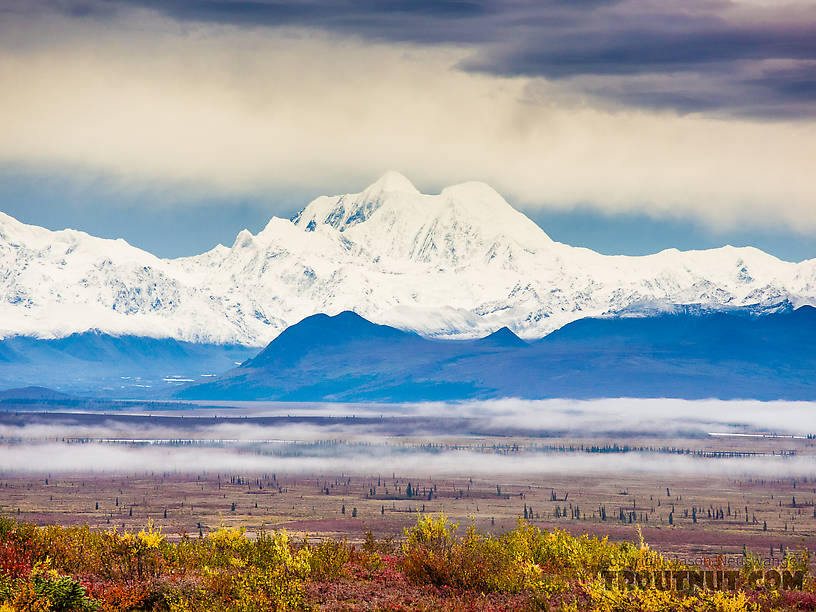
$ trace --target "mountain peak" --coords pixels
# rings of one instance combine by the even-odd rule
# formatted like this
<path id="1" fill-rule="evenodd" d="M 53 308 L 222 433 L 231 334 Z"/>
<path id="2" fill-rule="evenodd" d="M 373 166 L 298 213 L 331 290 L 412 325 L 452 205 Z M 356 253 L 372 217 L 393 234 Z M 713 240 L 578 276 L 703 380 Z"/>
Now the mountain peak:
<path id="1" fill-rule="evenodd" d="M 480 181 L 470 181 L 445 187 L 442 191 L 440 195 L 447 198 L 457 200 L 463 200 L 490 206 L 510 207 L 509 203 L 504 198 L 504 197 L 488 184 Z"/>
<path id="2" fill-rule="evenodd" d="M 366 342 L 383 341 L 390 343 L 406 339 L 415 340 L 419 336 L 384 325 L 373 323 L 353 311 L 347 310 L 332 316 L 321 313 L 311 315 L 290 326 L 268 344 L 266 348 L 255 357 L 245 362 L 241 367 L 246 368 L 268 367 L 273 364 L 295 363 L 316 347 L 325 350 L 329 347 L 337 347 L 348 346 L 357 342 Z"/>
<path id="3" fill-rule="evenodd" d="M 64 400 L 71 399 L 71 396 L 52 389 L 40 386 L 25 386 L 27 387 L 14 388 L 0 391 L 0 400 L 28 400 L 43 401 Z"/>
<path id="4" fill-rule="evenodd" d="M 295 226 L 312 232 L 324 224 L 344 233 L 348 240 L 357 244 L 367 252 L 394 260 L 409 260 L 424 264 L 466 266 L 474 262 L 494 261 L 494 265 L 510 265 L 523 251 L 532 252 L 548 247 L 553 243 L 544 231 L 522 213 L 513 208 L 498 192 L 485 183 L 475 181 L 449 186 L 436 195 L 422 194 L 401 174 L 391 171 L 360 193 L 317 198 L 293 219 Z"/>
<path id="5" fill-rule="evenodd" d="M 254 243 L 254 236 L 248 229 L 244 229 L 239 232 L 233 244 L 233 248 L 246 248 L 250 246 Z"/>
<path id="6" fill-rule="evenodd" d="M 420 193 L 418 189 L 413 185 L 409 179 L 397 171 L 389 170 L 363 191 L 363 194 L 369 194 L 391 192 L 398 192 L 416 194 Z"/>
<path id="7" fill-rule="evenodd" d="M 421 195 L 414 185 L 403 175 L 395 171 L 388 171 L 377 180 L 360 193 L 340 195 L 331 197 L 327 196 L 318 197 L 292 219 L 294 224 L 308 231 L 314 231 L 318 225 L 328 225 L 342 232 L 351 227 L 367 220 L 380 208 L 385 200 L 391 198 L 413 198 Z"/>
<path id="8" fill-rule="evenodd" d="M 528 344 L 506 326 L 505 326 L 488 335 L 475 341 L 481 346 L 502 347 L 522 347 Z"/>

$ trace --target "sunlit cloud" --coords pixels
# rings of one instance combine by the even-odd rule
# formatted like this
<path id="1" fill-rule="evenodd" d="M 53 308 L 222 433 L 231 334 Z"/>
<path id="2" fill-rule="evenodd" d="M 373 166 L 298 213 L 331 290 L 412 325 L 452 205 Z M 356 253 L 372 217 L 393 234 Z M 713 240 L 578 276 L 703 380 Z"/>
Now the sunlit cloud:
<path id="1" fill-rule="evenodd" d="M 472 179 L 488 181 L 518 206 L 566 208 L 582 204 L 610 213 L 638 212 L 660 217 L 694 218 L 716 227 L 773 225 L 801 233 L 816 230 L 816 122 L 783 112 L 769 120 L 689 111 L 667 102 L 678 91 L 717 97 L 692 110 L 720 110 L 729 96 L 747 99 L 744 89 L 711 90 L 712 80 L 699 81 L 697 67 L 676 77 L 630 69 L 625 82 L 582 70 L 568 78 L 548 71 L 517 73 L 473 64 L 488 57 L 477 53 L 474 36 L 437 36 L 434 40 L 373 34 L 333 22 L 309 28 L 301 18 L 291 18 L 286 28 L 249 25 L 248 21 L 179 12 L 170 2 L 162 12 L 140 7 L 82 13 L 76 8 L 59 12 L 19 10 L 0 27 L 0 163 L 73 172 L 104 172 L 126 188 L 162 185 L 209 195 L 357 191 L 388 168 L 399 169 L 424 190 L 433 191 L 449 183 Z M 808 79 L 808 42 L 804 39 L 785 62 L 752 65 L 745 77 L 782 86 Z M 639 103 L 633 96 L 653 96 L 656 104 Z"/>

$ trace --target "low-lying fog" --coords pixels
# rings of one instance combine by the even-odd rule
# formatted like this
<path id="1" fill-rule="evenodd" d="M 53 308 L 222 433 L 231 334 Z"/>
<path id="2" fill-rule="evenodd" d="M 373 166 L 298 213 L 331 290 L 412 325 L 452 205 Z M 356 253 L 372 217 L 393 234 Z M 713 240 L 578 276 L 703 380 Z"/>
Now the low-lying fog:
<path id="1" fill-rule="evenodd" d="M 71 445 L 55 443 L 32 443 L 0 447 L 0 473 L 126 472 L 185 473 L 219 472 L 246 473 L 371 474 L 394 472 L 422 476 L 458 475 L 462 476 L 511 475 L 596 474 L 600 475 L 653 474 L 702 475 L 737 477 L 778 478 L 795 478 L 813 475 L 816 470 L 816 457 L 767 455 L 735 458 L 705 458 L 693 456 L 634 452 L 624 453 L 588 453 L 584 452 L 499 454 L 469 450 L 434 452 L 406 452 L 400 449 L 377 448 L 373 450 L 344 448 L 333 455 L 274 456 L 222 448 L 171 447 L 94 444 Z"/>
<path id="2" fill-rule="evenodd" d="M 658 473 L 707 474 L 728 476 L 795 477 L 816 473 L 816 456 L 802 451 L 791 457 L 771 453 L 761 437 L 745 439 L 741 436 L 779 435 L 802 447 L 808 434 L 816 431 L 816 404 L 807 402 L 699 401 L 657 399 L 559 400 L 528 401 L 509 399 L 488 402 L 432 403 L 404 405 L 276 404 L 265 403 L 164 413 L 165 419 L 147 417 L 123 419 L 120 414 L 96 415 L 90 420 L 19 414 L 0 420 L 0 472 L 187 472 L 218 471 L 316 473 L 375 473 L 393 472 L 434 475 L 451 474 Z M 742 450 L 750 450 L 755 438 L 761 455 L 736 457 L 703 457 L 665 452 L 592 452 L 546 448 L 554 438 L 581 440 L 637 440 L 636 445 L 685 448 L 693 438 L 695 448 L 706 448 L 707 441 L 722 440 L 721 434 L 740 437 Z M 340 417 L 336 419 L 264 422 L 258 417 L 289 416 Z M 509 450 L 503 447 L 521 437 L 539 438 Z M 458 449 L 444 443 L 453 440 L 464 443 Z"/>

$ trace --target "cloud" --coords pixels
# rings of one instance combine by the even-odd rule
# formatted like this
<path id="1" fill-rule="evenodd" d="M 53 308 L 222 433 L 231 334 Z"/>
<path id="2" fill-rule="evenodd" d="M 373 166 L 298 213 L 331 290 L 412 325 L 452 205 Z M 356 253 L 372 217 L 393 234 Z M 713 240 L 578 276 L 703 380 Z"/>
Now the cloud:
<path id="1" fill-rule="evenodd" d="M 635 10 L 626 3 L 555 3 L 531 16 L 524 4 L 427 6 L 419 13 L 394 4 L 388 11 L 351 3 L 348 11 L 333 4 L 277 5 L 260 9 L 253 3 L 163 3 L 156 10 L 123 4 L 66 3 L 57 12 L 21 2 L 0 25 L 0 164 L 107 174 L 123 186 L 168 185 L 167 189 L 228 196 L 358 191 L 388 168 L 398 168 L 428 192 L 458 181 L 477 179 L 491 183 L 517 205 L 567 208 L 584 203 L 609 213 L 642 212 L 658 217 L 695 218 L 715 227 L 772 225 L 804 233 L 816 230 L 816 185 L 812 180 L 816 155 L 816 122 L 791 119 L 793 105 L 807 107 L 809 69 L 798 59 L 753 65 L 732 105 L 751 106 L 750 87 L 778 91 L 788 102 L 768 98 L 783 118 L 775 122 L 675 113 L 676 99 L 685 96 L 689 107 L 724 112 L 731 94 L 709 87 L 721 74 L 687 71 L 682 88 L 673 77 L 628 68 L 631 87 L 609 74 L 576 70 L 574 75 L 548 75 L 547 62 L 541 63 L 544 78 L 512 75 L 499 65 L 519 50 L 491 47 L 499 37 L 524 43 L 526 27 L 555 27 L 562 35 L 599 45 L 584 27 L 586 12 Z M 293 16 L 258 19 L 224 15 L 256 10 L 293 12 Z M 638 99 L 650 97 L 648 107 L 665 110 L 640 110 Z M 299 16 L 298 11 L 329 13 L 321 18 Z M 746 115 L 761 115 L 762 97 Z M 610 36 L 624 37 L 612 21 Z M 288 27 L 254 27 L 256 21 Z M 606 53 L 587 47 L 587 57 Z M 694 66 L 712 63 L 698 57 Z"/>
<path id="2" fill-rule="evenodd" d="M 254 26 L 307 28 L 360 37 L 365 40 L 465 46 L 472 51 L 460 64 L 460 68 L 505 76 L 520 76 L 567 80 L 575 92 L 588 92 L 624 104 L 648 108 L 669 108 L 683 112 L 716 110 L 728 114 L 777 118 L 781 116 L 815 116 L 814 105 L 800 104 L 796 75 L 777 74 L 781 87 L 750 78 L 757 65 L 769 61 L 816 61 L 816 7 L 809 3 L 700 0 L 675 4 L 648 0 L 593 0 L 581 2 L 458 1 L 422 2 L 359 0 L 257 1 L 121 0 L 116 3 L 85 1 L 40 4 L 40 11 L 50 6 L 68 14 L 110 19 L 115 7 L 147 7 L 179 21 Z M 632 75 L 661 76 L 642 92 L 621 97 L 614 91 L 629 82 Z M 692 90 L 684 94 L 662 81 L 679 75 L 681 84 L 691 76 L 696 82 Z M 603 88 L 602 82 L 587 84 L 589 76 L 615 75 L 617 87 Z M 745 92 L 753 97 L 750 106 L 744 103 Z M 705 95 L 708 90 L 720 95 Z"/>

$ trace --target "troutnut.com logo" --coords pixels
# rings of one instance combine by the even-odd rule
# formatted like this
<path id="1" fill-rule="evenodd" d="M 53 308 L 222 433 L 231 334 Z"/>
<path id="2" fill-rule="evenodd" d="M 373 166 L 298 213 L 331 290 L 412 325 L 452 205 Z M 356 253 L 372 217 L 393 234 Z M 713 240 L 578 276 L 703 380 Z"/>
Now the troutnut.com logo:
<path id="1" fill-rule="evenodd" d="M 697 588 L 715 590 L 735 590 L 739 588 L 754 588 L 760 585 L 773 589 L 802 590 L 805 571 L 799 570 L 793 572 L 786 570 L 768 569 L 754 571 L 741 577 L 740 572 L 733 570 L 649 570 L 635 571 L 627 570 L 601 572 L 608 588 L 654 588 L 660 590 L 670 590 L 685 591 Z"/>

